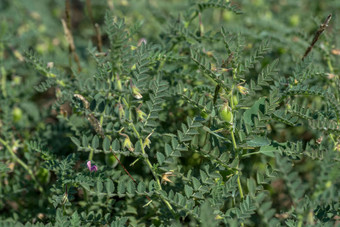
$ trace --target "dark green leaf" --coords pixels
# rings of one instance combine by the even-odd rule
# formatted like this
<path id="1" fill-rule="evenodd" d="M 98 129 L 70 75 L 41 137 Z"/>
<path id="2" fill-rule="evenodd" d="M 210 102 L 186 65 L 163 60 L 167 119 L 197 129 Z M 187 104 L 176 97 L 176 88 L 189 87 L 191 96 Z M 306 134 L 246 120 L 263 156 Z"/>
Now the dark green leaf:
<path id="1" fill-rule="evenodd" d="M 275 157 L 275 153 L 280 152 L 278 149 L 272 146 L 263 146 L 261 147 L 259 152 L 263 154 L 271 157 Z"/>
<path id="2" fill-rule="evenodd" d="M 157 157 L 158 162 L 161 166 L 164 161 L 165 159 L 165 156 L 161 153 L 159 152 L 158 151 L 156 155 Z"/>
<path id="3" fill-rule="evenodd" d="M 105 152 L 110 152 L 110 141 L 108 137 L 106 136 L 103 141 L 103 148 Z"/>
<path id="4" fill-rule="evenodd" d="M 114 184 L 111 179 L 107 179 L 105 183 L 106 192 L 109 194 L 112 194 L 114 192 L 115 188 Z"/>
<path id="5" fill-rule="evenodd" d="M 263 97 L 256 101 L 252 107 L 244 112 L 243 117 L 244 120 L 246 124 L 253 126 L 254 124 L 254 117 L 257 117 L 259 112 L 260 111 L 264 112 L 264 108 L 265 98 Z"/>
<path id="6" fill-rule="evenodd" d="M 85 134 L 82 136 L 82 146 L 86 148 L 88 147 L 88 140 Z"/>
<path id="7" fill-rule="evenodd" d="M 80 142 L 77 138 L 73 137 L 71 137 L 72 142 L 78 147 L 80 146 Z"/>
<path id="8" fill-rule="evenodd" d="M 256 138 L 251 139 L 253 140 L 247 141 L 247 145 L 251 147 L 258 147 L 265 146 L 270 144 L 269 140 L 265 137 L 254 137 Z"/>
<path id="9" fill-rule="evenodd" d="M 193 188 L 187 185 L 185 185 L 184 188 L 185 193 L 187 198 L 189 198 L 193 193 Z"/>
<path id="10" fill-rule="evenodd" d="M 137 187 L 137 191 L 140 193 L 144 193 L 146 189 L 146 187 L 144 183 L 142 182 L 140 182 Z"/>
<path id="11" fill-rule="evenodd" d="M 99 147 L 99 139 L 97 135 L 95 135 L 92 140 L 92 148 L 96 149 L 97 148 Z"/>

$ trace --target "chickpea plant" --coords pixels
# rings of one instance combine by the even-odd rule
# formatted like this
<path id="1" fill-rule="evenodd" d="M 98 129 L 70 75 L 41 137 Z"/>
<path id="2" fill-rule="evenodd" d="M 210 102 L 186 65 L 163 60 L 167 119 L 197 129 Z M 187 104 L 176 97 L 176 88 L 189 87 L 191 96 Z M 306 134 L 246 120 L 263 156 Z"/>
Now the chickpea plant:
<path id="1" fill-rule="evenodd" d="M 0 3 L 7 9 L 0 30 L 0 65 L 1 77 L 0 110 L 0 222 L 2 226 L 220 226 L 334 226 L 339 222 L 340 150 L 340 115 L 339 44 L 339 20 L 327 10 L 340 8 L 332 1 L 308 3 L 312 9 L 306 12 L 301 5 L 307 1 L 285 1 L 287 5 L 267 1 L 239 1 L 209 0 L 180 2 L 176 1 L 82 1 L 38 1 L 37 5 L 17 0 Z M 17 9 L 29 14 L 26 24 L 10 17 Z M 46 9 L 51 9 L 52 14 L 46 15 Z M 146 20 L 142 24 L 140 18 L 145 16 Z M 296 12 L 296 4 L 302 8 Z M 315 20 L 306 20 L 313 16 Z"/>

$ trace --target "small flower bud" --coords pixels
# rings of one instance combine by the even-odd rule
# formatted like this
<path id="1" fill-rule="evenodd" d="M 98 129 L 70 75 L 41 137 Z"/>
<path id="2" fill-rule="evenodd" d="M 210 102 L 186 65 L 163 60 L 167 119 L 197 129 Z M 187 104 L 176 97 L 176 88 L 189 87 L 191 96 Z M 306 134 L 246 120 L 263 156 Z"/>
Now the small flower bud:
<path id="1" fill-rule="evenodd" d="M 138 46 L 140 46 L 144 43 L 145 46 L 147 44 L 147 40 L 145 38 L 141 38 L 138 42 Z"/>
<path id="2" fill-rule="evenodd" d="M 48 62 L 47 64 L 47 68 L 52 69 L 54 66 L 54 62 Z"/>
<path id="3" fill-rule="evenodd" d="M 59 99 L 62 97 L 62 93 L 60 89 L 60 88 L 57 87 L 55 91 L 56 98 Z"/>
<path id="4" fill-rule="evenodd" d="M 334 49 L 330 52 L 334 55 L 340 55 L 340 49 Z"/>
<path id="5" fill-rule="evenodd" d="M 121 133 L 121 135 L 125 137 L 123 144 L 123 147 L 128 149 L 129 151 L 133 152 L 134 150 L 133 144 L 132 143 L 128 135 Z"/>
<path id="6" fill-rule="evenodd" d="M 63 199 L 62 200 L 62 204 L 64 204 L 68 202 L 68 197 L 67 193 L 64 193 Z"/>
<path id="7" fill-rule="evenodd" d="M 206 51 L 205 54 L 210 57 L 213 57 L 214 55 L 212 51 Z"/>
<path id="8" fill-rule="evenodd" d="M 335 150 L 339 152 L 340 152 L 340 144 L 338 144 L 335 146 Z"/>
<path id="9" fill-rule="evenodd" d="M 162 183 L 166 184 L 168 182 L 173 183 L 169 178 L 169 177 L 174 176 L 175 176 L 172 171 L 169 171 L 165 173 L 162 175 Z"/>
<path id="10" fill-rule="evenodd" d="M 211 70 L 216 72 L 218 70 L 215 64 L 211 64 Z"/>
<path id="11" fill-rule="evenodd" d="M 68 198 L 67 185 L 65 185 L 65 192 L 63 197 L 62 202 L 63 205 L 69 201 Z"/>
<path id="12" fill-rule="evenodd" d="M 232 70 L 232 68 L 221 68 L 219 69 L 223 72 L 227 72 Z"/>
<path id="13" fill-rule="evenodd" d="M 140 92 L 140 88 L 139 90 L 134 84 L 133 86 L 131 79 L 130 81 L 130 85 L 133 95 L 136 99 L 141 99 L 143 97 Z"/>
<path id="14" fill-rule="evenodd" d="M 151 143 L 150 139 L 149 139 L 153 132 L 151 132 L 146 138 L 143 144 L 144 149 L 146 147 L 148 147 L 150 150 L 150 145 Z"/>
<path id="15" fill-rule="evenodd" d="M 143 144 L 144 148 L 147 147 L 150 149 L 151 142 L 149 138 L 146 138 Z"/>
<path id="16" fill-rule="evenodd" d="M 141 105 L 136 109 L 137 115 L 137 117 L 139 121 L 144 122 L 145 120 L 146 115 L 147 117 L 146 113 L 145 113 L 141 110 L 140 109 Z"/>
<path id="17" fill-rule="evenodd" d="M 331 79 L 332 79 L 336 77 L 336 76 L 337 75 L 330 73 L 325 74 L 329 76 L 326 78 Z"/>
<path id="18" fill-rule="evenodd" d="M 224 218 L 220 216 L 221 215 L 216 215 L 215 220 L 222 220 Z"/>
<path id="19" fill-rule="evenodd" d="M 124 90 L 122 88 L 122 84 L 120 79 L 117 73 L 116 80 L 116 89 L 120 91 Z"/>
<path id="20" fill-rule="evenodd" d="M 245 95 L 249 93 L 248 89 L 240 85 L 237 85 L 237 88 L 241 94 Z"/>
<path id="21" fill-rule="evenodd" d="M 125 110 L 124 112 L 123 106 L 120 102 L 118 105 L 119 105 L 118 112 L 119 112 L 119 116 L 120 120 L 124 119 L 125 115 Z"/>
<path id="22" fill-rule="evenodd" d="M 143 111 L 139 110 L 137 110 L 137 117 L 140 121 L 144 122 L 142 121 L 145 121 L 145 117 L 146 115 Z"/>
<path id="23" fill-rule="evenodd" d="M 17 50 L 13 50 L 13 53 L 16 58 L 21 62 L 23 62 L 25 59 L 21 53 Z"/>

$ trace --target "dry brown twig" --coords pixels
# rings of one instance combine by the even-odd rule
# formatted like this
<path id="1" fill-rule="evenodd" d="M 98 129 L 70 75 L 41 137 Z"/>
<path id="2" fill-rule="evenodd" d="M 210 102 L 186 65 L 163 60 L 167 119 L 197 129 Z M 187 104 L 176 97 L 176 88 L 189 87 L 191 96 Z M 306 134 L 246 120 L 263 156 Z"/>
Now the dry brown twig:
<path id="1" fill-rule="evenodd" d="M 313 39 L 310 45 L 307 49 L 305 53 L 302 58 L 302 62 L 306 56 L 307 58 L 307 56 L 310 52 L 314 46 L 315 44 L 318 40 L 320 36 L 324 31 L 327 27 L 332 17 L 332 13 L 331 15 L 330 13 L 326 19 L 323 24 L 321 24 L 319 28 L 315 34 Z"/>

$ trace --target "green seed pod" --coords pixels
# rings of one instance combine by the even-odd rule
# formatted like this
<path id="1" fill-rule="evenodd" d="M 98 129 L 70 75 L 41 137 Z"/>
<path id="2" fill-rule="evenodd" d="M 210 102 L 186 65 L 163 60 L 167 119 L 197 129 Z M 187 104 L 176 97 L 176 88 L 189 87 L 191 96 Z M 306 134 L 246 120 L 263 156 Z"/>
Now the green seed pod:
<path id="1" fill-rule="evenodd" d="M 295 15 L 290 16 L 289 21 L 290 25 L 294 27 L 297 27 L 298 26 L 300 22 L 300 18 L 299 15 L 293 14 Z"/>
<path id="2" fill-rule="evenodd" d="M 122 91 L 122 87 L 121 80 L 117 80 L 116 82 L 116 86 L 117 90 Z"/>
<path id="3" fill-rule="evenodd" d="M 238 99 L 236 95 L 233 95 L 232 98 L 234 107 L 235 106 L 239 105 L 238 104 Z"/>
<path id="4" fill-rule="evenodd" d="M 108 166 L 113 167 L 117 166 L 118 162 L 114 155 L 111 153 L 109 154 L 105 154 L 105 161 Z"/>
<path id="5" fill-rule="evenodd" d="M 12 114 L 14 122 L 17 122 L 21 120 L 22 118 L 23 113 L 21 109 L 17 107 L 14 107 L 12 111 Z"/>
<path id="6" fill-rule="evenodd" d="M 232 124 L 233 120 L 233 115 L 231 109 L 228 104 L 229 103 L 225 103 L 220 109 L 219 114 L 221 119 L 224 121 L 228 122 L 228 123 Z"/>
<path id="7" fill-rule="evenodd" d="M 115 83 L 115 87 L 118 91 L 122 91 L 123 89 L 122 85 L 122 81 L 119 76 L 120 75 L 116 74 Z"/>

